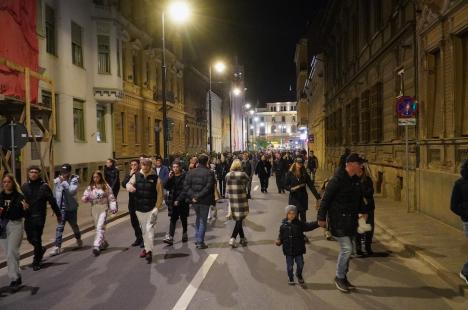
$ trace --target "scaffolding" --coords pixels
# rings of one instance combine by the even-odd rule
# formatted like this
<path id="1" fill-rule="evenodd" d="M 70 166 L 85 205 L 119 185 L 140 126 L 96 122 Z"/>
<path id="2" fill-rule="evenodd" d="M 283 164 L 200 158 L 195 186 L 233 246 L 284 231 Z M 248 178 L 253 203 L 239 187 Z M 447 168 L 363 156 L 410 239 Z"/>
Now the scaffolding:
<path id="1" fill-rule="evenodd" d="M 54 175 L 54 161 L 53 144 L 56 133 L 56 113 L 55 90 L 54 82 L 43 74 L 12 62 L 4 58 L 0 57 L 0 64 L 24 76 L 24 86 L 25 92 L 24 101 L 11 97 L 0 95 L 0 116 L 6 119 L 7 123 L 14 121 L 24 125 L 28 133 L 28 142 L 35 147 L 39 154 L 40 165 L 42 170 L 42 175 L 44 180 L 51 185 Z M 31 89 L 31 77 L 43 82 L 47 85 L 51 95 L 51 99 L 50 104 L 39 103 L 31 104 L 30 87 Z M 10 150 L 0 149 L 0 156 L 1 163 L 0 168 L 1 175 L 7 172 L 12 174 L 12 169 L 9 163 L 12 155 Z M 25 147 L 20 151 L 20 160 L 21 180 L 26 180 L 27 168 L 28 163 L 25 158 L 28 158 Z M 39 129 L 41 134 L 37 135 L 32 129 L 33 126 Z M 49 145 L 43 150 L 40 146 L 40 142 Z M 48 120 L 48 122 L 41 122 L 41 120 Z M 18 171 L 14 171 L 16 177 Z M 48 159 L 46 164 L 46 158 L 48 154 Z"/>

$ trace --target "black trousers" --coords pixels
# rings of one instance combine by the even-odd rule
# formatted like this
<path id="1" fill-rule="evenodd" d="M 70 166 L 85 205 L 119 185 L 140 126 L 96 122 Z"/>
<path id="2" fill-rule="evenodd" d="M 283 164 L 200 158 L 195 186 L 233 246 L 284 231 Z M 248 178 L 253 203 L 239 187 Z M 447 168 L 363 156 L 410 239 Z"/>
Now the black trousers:
<path id="1" fill-rule="evenodd" d="M 245 237 L 242 224 L 243 222 L 243 220 L 237 220 L 235 224 L 233 232 L 231 236 L 231 238 L 237 238 L 237 235 L 239 235 L 241 239 L 244 239 Z"/>
<path id="2" fill-rule="evenodd" d="M 268 188 L 269 178 L 267 177 L 259 177 L 262 191 L 267 190 Z"/>
<path id="3" fill-rule="evenodd" d="M 183 229 L 183 233 L 186 234 L 187 232 L 187 217 L 182 215 L 176 214 L 171 216 L 170 221 L 169 234 L 172 238 L 174 236 L 176 227 L 176 224 L 179 218 L 180 218 L 182 225 Z"/>
<path id="4" fill-rule="evenodd" d="M 36 217 L 27 217 L 24 224 L 25 226 L 25 230 L 28 242 L 34 247 L 34 253 L 33 264 L 38 264 L 41 262 L 44 252 L 42 244 L 42 236 L 45 223 L 45 218 L 41 216 Z"/>
<path id="5" fill-rule="evenodd" d="M 285 192 L 283 182 L 283 175 L 280 175 L 276 174 L 276 182 L 279 194 L 280 193 Z"/>
<path id="6" fill-rule="evenodd" d="M 128 206 L 130 218 L 132 227 L 133 227 L 136 239 L 139 240 L 143 240 L 142 233 L 142 232 L 139 221 L 136 214 L 136 210 L 134 204 L 130 202 Z"/>
<path id="7" fill-rule="evenodd" d="M 226 189 L 226 183 L 224 178 L 218 180 L 219 184 L 219 191 L 222 197 L 226 196 L 225 195 Z"/>
<path id="8" fill-rule="evenodd" d="M 306 214 L 307 210 L 302 210 L 304 211 L 298 211 L 298 218 L 300 221 L 305 223 L 307 221 L 306 218 Z"/>

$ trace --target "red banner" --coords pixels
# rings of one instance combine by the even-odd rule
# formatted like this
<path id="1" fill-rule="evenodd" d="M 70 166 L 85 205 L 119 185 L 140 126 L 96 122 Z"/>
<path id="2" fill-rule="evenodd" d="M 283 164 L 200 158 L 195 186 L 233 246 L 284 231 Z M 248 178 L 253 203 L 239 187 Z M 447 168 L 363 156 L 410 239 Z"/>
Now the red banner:
<path id="1" fill-rule="evenodd" d="M 0 0 L 0 57 L 22 66 L 27 67 L 37 72 L 38 68 L 38 39 L 36 33 L 36 0 Z M 13 97 L 24 100 L 25 96 L 25 88 L 24 75 L 3 65 L 0 65 L 0 94 Z M 30 78 L 31 102 L 37 102 L 38 79 Z"/>

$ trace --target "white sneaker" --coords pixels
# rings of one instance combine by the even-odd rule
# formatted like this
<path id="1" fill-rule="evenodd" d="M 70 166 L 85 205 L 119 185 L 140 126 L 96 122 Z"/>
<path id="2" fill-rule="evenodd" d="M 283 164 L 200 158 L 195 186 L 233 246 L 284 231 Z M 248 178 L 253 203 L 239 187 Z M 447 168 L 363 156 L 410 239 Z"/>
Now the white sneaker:
<path id="1" fill-rule="evenodd" d="M 56 246 L 55 246 L 51 249 L 50 254 L 50 256 L 56 256 L 60 254 L 61 252 L 61 248 Z"/>
<path id="2" fill-rule="evenodd" d="M 83 241 L 80 239 L 76 239 L 76 247 L 78 248 L 82 248 L 83 246 Z"/>
<path id="3" fill-rule="evenodd" d="M 229 242 L 229 244 L 232 248 L 236 248 L 237 247 L 236 240 L 235 238 L 231 238 Z"/>

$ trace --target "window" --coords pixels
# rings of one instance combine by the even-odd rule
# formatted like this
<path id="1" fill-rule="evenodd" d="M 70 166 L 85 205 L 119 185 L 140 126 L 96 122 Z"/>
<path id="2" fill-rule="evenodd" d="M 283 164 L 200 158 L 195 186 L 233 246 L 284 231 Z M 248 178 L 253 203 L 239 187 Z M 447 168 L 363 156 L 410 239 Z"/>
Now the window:
<path id="1" fill-rule="evenodd" d="M 359 141 L 359 111 L 358 102 L 359 102 L 358 98 L 356 98 L 351 102 L 350 109 L 350 115 L 351 113 L 350 120 L 350 127 L 346 128 L 351 132 L 351 143 L 356 145 Z"/>
<path id="2" fill-rule="evenodd" d="M 272 122 L 275 123 L 276 122 L 276 118 L 274 117 L 272 117 Z"/>
<path id="3" fill-rule="evenodd" d="M 96 118 L 97 124 L 96 141 L 99 142 L 106 142 L 106 123 L 105 118 L 106 110 L 105 106 L 101 105 L 97 105 L 96 110 Z"/>
<path id="4" fill-rule="evenodd" d="M 150 64 L 148 61 L 146 64 L 146 87 L 149 88 L 150 88 Z"/>
<path id="5" fill-rule="evenodd" d="M 137 63 L 137 59 L 136 55 L 133 55 L 132 58 L 132 76 L 134 84 L 138 84 L 138 72 Z"/>
<path id="6" fill-rule="evenodd" d="M 296 125 L 292 125 L 291 128 L 291 133 L 296 133 L 297 131 L 297 126 Z"/>
<path id="7" fill-rule="evenodd" d="M 382 4 L 381 0 L 376 0 L 372 1 L 373 8 L 374 14 L 373 12 L 374 24 L 374 32 L 377 32 L 382 26 L 382 18 L 383 20 L 382 13 L 383 15 L 382 8 Z"/>
<path id="8" fill-rule="evenodd" d="M 260 127 L 259 131 L 259 135 L 262 136 L 266 135 L 265 134 L 265 127 L 263 126 L 261 127 Z"/>
<path id="9" fill-rule="evenodd" d="M 121 133 L 121 142 L 122 144 L 126 144 L 126 121 L 125 112 L 121 112 L 120 115 Z"/>
<path id="10" fill-rule="evenodd" d="M 281 122 L 284 122 L 282 123 L 286 122 L 286 117 L 285 116 L 281 116 Z"/>
<path id="11" fill-rule="evenodd" d="M 382 83 L 378 83 L 372 87 L 370 95 L 370 118 L 371 116 L 370 122 L 370 126 L 371 130 L 370 134 L 372 142 L 378 142 L 382 141 L 383 135 L 383 125 L 382 121 L 383 107 L 383 96 L 382 91 L 383 93 Z"/>
<path id="12" fill-rule="evenodd" d="M 361 142 L 365 143 L 369 142 L 370 138 L 370 127 L 369 96 L 369 91 L 367 90 L 361 94 L 361 105 L 360 109 L 361 117 Z"/>
<path id="13" fill-rule="evenodd" d="M 116 43 L 116 54 L 117 60 L 116 58 L 117 64 L 117 76 L 120 77 L 121 75 L 121 69 L 120 52 L 121 54 L 120 47 L 120 42 L 117 38 Z"/>
<path id="14" fill-rule="evenodd" d="M 139 125 L 138 119 L 138 115 L 134 115 L 134 136 L 135 134 L 134 138 L 135 144 L 139 144 L 139 128 L 138 123 Z"/>
<path id="15" fill-rule="evenodd" d="M 99 35 L 97 36 L 98 46 L 98 73 L 101 74 L 109 74 L 111 73 L 110 68 L 110 40 L 109 36 L 103 35 Z"/>
<path id="16" fill-rule="evenodd" d="M 252 125 L 253 123 L 253 119 L 251 118 L 249 118 L 249 124 Z"/>
<path id="17" fill-rule="evenodd" d="M 443 77 L 441 57 L 440 49 L 428 55 L 428 64 L 429 68 L 428 75 L 428 112 L 428 138 L 439 138 L 442 130 L 442 104 L 444 99 L 443 92 L 443 87 L 442 83 Z"/>
<path id="18" fill-rule="evenodd" d="M 72 63 L 78 66 L 83 67 L 83 58 L 82 37 L 82 27 L 73 22 L 71 22 L 72 42 Z"/>
<path id="19" fill-rule="evenodd" d="M 265 121 L 265 119 L 262 115 L 262 117 L 260 117 L 260 121 L 263 122 Z"/>
<path id="20" fill-rule="evenodd" d="M 287 130 L 285 125 L 280 126 L 281 128 L 281 132 L 282 134 L 286 134 L 287 132 Z"/>
<path id="21" fill-rule="evenodd" d="M 276 132 L 276 127 L 277 126 L 273 125 L 271 127 L 271 134 L 275 134 Z"/>
<path id="22" fill-rule="evenodd" d="M 74 134 L 75 142 L 83 142 L 85 141 L 84 114 L 84 101 L 79 100 L 77 99 L 73 99 L 73 114 Z"/>
<path id="23" fill-rule="evenodd" d="M 468 137 L 468 33 L 465 32 L 464 36 L 456 43 L 460 43 L 460 49 L 458 49 L 461 53 L 462 57 L 456 58 L 461 62 L 459 68 L 462 68 L 456 73 L 462 75 L 461 81 L 463 82 L 462 87 L 458 88 L 460 92 L 460 96 L 456 96 L 459 100 L 459 104 L 464 112 L 460 113 L 461 117 L 462 130 L 461 134 Z"/>
<path id="24" fill-rule="evenodd" d="M 55 13 L 54 9 L 47 5 L 45 7 L 45 18 L 46 40 L 46 51 L 51 54 L 56 55 L 56 41 L 55 20 Z"/>
<path id="25" fill-rule="evenodd" d="M 151 142 L 151 118 L 149 117 L 147 117 L 146 135 L 147 137 L 147 144 L 149 145 L 153 144 Z"/>
<path id="26" fill-rule="evenodd" d="M 250 129 L 250 136 L 253 136 L 254 134 L 254 130 L 252 129 Z"/>
<path id="27" fill-rule="evenodd" d="M 294 115 L 292 118 L 292 122 L 296 122 L 296 117 Z"/>

